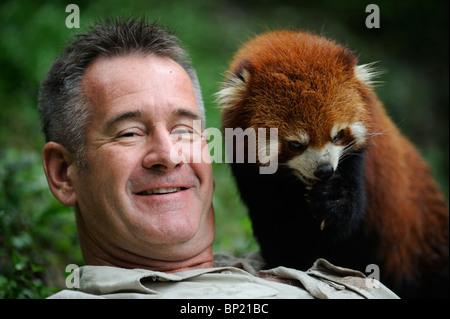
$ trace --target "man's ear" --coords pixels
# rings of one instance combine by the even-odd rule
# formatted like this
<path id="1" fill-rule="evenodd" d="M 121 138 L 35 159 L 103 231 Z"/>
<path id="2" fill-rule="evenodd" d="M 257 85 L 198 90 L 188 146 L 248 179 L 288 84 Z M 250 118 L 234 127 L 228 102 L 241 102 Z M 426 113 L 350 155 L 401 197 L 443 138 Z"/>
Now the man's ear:
<path id="1" fill-rule="evenodd" d="M 44 146 L 43 155 L 43 164 L 49 187 L 54 196 L 63 204 L 67 206 L 74 206 L 76 203 L 76 193 L 74 188 L 72 179 L 75 172 L 75 160 L 68 150 L 61 144 L 53 142 L 49 142 Z"/>

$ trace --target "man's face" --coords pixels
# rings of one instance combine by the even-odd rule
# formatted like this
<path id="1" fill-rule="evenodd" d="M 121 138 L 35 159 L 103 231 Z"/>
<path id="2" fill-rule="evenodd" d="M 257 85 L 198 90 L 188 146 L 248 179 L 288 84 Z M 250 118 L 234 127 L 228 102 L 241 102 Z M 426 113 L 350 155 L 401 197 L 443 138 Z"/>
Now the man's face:
<path id="1" fill-rule="evenodd" d="M 152 247 L 168 247 L 189 241 L 207 246 L 212 243 L 214 236 L 214 221 L 212 203 L 213 189 L 212 166 L 207 163 L 172 162 L 171 149 L 174 144 L 174 135 L 188 140 L 201 132 L 194 132 L 195 126 L 193 121 L 200 118 L 191 81 L 183 68 L 171 59 L 154 56 L 131 55 L 119 57 L 100 57 L 86 71 L 82 85 L 86 96 L 94 107 L 87 134 L 87 146 L 86 157 L 88 168 L 85 172 L 77 170 L 73 182 L 77 197 L 78 221 L 95 241 L 141 255 L 153 254 Z M 204 139 L 191 144 L 200 143 L 202 147 L 207 146 Z M 157 253 L 170 255 L 170 248 Z"/>

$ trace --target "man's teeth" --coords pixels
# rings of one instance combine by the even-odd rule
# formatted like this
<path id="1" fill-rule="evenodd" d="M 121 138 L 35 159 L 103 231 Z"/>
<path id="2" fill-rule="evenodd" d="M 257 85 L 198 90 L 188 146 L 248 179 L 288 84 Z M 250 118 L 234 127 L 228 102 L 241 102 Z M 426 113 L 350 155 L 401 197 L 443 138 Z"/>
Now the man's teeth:
<path id="1" fill-rule="evenodd" d="M 174 187 L 172 188 L 157 188 L 144 191 L 139 193 L 139 194 L 143 195 L 162 194 L 171 193 L 176 192 L 181 190 L 181 187 Z"/>

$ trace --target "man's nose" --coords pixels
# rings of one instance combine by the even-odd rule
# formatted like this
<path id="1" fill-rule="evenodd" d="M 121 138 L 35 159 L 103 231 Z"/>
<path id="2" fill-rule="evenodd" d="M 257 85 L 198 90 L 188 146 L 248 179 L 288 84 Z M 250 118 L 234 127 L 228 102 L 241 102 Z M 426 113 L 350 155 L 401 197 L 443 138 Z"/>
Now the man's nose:
<path id="1" fill-rule="evenodd" d="M 162 170 L 165 171 L 169 171 L 179 165 L 182 165 L 182 161 L 177 158 L 172 158 L 173 156 L 171 151 L 174 145 L 174 143 L 169 132 L 164 129 L 155 129 L 152 134 L 146 146 L 147 147 L 146 154 L 144 158 L 142 163 L 145 168 Z"/>

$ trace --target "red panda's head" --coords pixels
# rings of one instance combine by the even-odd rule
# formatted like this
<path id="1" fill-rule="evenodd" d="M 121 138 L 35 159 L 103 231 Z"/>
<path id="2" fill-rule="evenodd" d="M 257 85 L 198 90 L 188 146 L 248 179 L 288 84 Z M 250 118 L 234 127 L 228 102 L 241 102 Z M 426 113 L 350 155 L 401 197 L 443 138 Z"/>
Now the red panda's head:
<path id="1" fill-rule="evenodd" d="M 370 69 L 366 66 L 357 66 L 357 60 L 353 53 L 346 48 L 324 38 L 302 32 L 276 31 L 262 35 L 247 43 L 235 56 L 222 89 L 217 93 L 218 103 L 222 109 L 223 128 L 278 128 L 278 162 L 285 164 L 292 168 L 304 183 L 311 184 L 318 180 L 328 179 L 338 167 L 339 160 L 347 151 L 361 148 L 365 146 L 370 129 L 370 113 L 363 92 L 370 89 Z"/>

